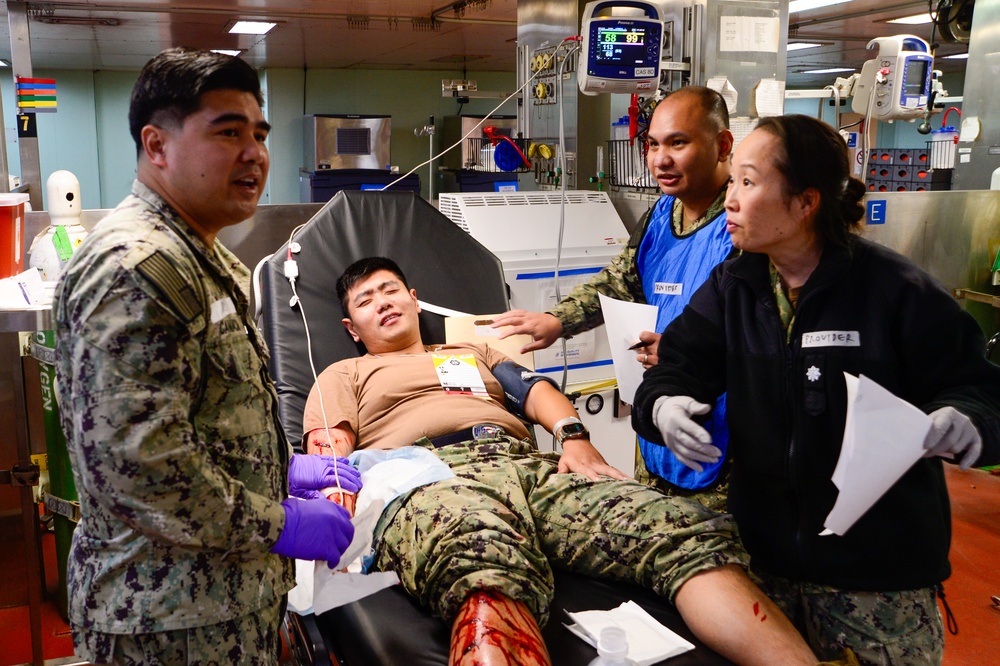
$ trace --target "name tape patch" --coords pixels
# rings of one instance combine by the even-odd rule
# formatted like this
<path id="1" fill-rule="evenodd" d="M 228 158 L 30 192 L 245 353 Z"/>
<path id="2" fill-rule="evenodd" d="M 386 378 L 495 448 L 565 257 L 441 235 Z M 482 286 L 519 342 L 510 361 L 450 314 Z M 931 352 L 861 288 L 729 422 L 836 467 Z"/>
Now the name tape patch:
<path id="1" fill-rule="evenodd" d="M 829 347 L 860 347 L 860 337 L 858 331 L 817 331 L 811 332 L 803 333 L 802 340 L 802 348 Z"/>
<path id="2" fill-rule="evenodd" d="M 671 295 L 679 296 L 683 295 L 683 283 L 668 283 L 656 282 L 654 285 L 654 294 Z"/>

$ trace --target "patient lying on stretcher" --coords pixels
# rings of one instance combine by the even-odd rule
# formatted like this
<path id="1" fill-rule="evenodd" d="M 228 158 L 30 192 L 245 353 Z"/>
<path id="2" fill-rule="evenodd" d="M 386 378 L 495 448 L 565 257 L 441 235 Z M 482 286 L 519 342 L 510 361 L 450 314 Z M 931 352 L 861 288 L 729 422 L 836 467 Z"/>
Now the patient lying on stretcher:
<path id="1" fill-rule="evenodd" d="M 431 451 L 453 470 L 455 477 L 416 488 L 389 504 L 377 525 L 373 569 L 396 571 L 406 590 L 452 626 L 450 664 L 550 664 L 538 626 L 547 620 L 553 589 L 552 567 L 648 586 L 674 603 L 690 629 L 708 646 L 739 664 L 816 664 L 815 657 L 785 617 L 745 575 L 746 556 L 734 537 L 731 516 L 717 514 L 694 502 L 663 496 L 608 465 L 583 432 L 562 441 L 562 454 L 537 452 L 519 416 L 552 430 L 577 415 L 571 403 L 549 381 L 522 377 L 521 368 L 498 352 L 477 343 L 425 347 L 419 333 L 417 296 L 394 261 L 376 257 L 355 262 L 337 282 L 347 332 L 367 347 L 367 355 L 337 362 L 322 372 L 307 401 L 304 424 L 306 450 L 347 456 L 356 450 L 417 446 Z M 759 605 L 770 619 L 761 623 L 751 609 Z"/>

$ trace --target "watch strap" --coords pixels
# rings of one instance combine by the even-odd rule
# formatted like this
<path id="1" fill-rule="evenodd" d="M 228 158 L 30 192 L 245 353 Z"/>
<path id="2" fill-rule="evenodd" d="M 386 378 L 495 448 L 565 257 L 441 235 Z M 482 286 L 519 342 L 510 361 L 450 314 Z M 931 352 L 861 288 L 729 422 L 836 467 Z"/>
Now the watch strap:
<path id="1" fill-rule="evenodd" d="M 553 425 L 552 430 L 553 433 L 558 433 L 562 427 L 568 424 L 574 423 L 578 424 L 582 424 L 582 420 L 577 417 L 567 417 L 558 421 Z"/>
<path id="2" fill-rule="evenodd" d="M 569 439 L 580 439 L 589 437 L 589 431 L 580 419 L 576 417 L 569 417 L 560 420 L 554 425 L 553 430 L 554 436 L 558 447 L 562 447 L 564 442 Z M 575 433 L 564 434 L 565 427 L 573 425 L 580 426 Z"/>

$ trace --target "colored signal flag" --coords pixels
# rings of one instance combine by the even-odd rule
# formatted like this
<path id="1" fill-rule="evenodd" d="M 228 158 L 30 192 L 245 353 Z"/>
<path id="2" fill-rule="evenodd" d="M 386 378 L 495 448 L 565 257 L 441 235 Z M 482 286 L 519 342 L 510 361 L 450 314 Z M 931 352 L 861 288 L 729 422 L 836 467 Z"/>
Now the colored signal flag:
<path id="1" fill-rule="evenodd" d="M 26 77 L 15 77 L 15 89 L 18 109 L 20 113 L 57 112 L 56 89 L 56 79 L 50 79 Z"/>

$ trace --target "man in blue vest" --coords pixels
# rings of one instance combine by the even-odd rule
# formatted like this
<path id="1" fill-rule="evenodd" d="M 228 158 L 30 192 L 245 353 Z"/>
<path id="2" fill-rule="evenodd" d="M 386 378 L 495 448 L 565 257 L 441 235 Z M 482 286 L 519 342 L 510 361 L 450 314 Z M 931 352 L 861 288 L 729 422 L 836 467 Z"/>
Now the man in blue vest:
<path id="1" fill-rule="evenodd" d="M 604 323 L 598 294 L 626 301 L 658 305 L 657 329 L 640 334 L 642 345 L 636 350 L 638 362 L 647 368 L 655 364 L 660 333 L 683 309 L 714 266 L 728 257 L 733 250 L 726 228 L 725 196 L 730 173 L 730 157 L 734 142 L 725 101 L 717 92 L 697 85 L 676 90 L 656 106 L 651 119 L 647 140 L 647 166 L 664 194 L 632 231 L 628 244 L 607 268 L 576 288 L 551 310 L 543 313 L 513 310 L 495 319 L 493 327 L 512 326 L 500 336 L 529 333 L 533 339 L 521 352 L 547 348 L 560 337 L 569 337 Z M 691 461 L 699 470 L 688 467 L 666 448 L 639 438 L 636 478 L 671 494 L 691 497 L 724 512 L 726 492 L 726 457 L 711 465 Z M 724 451 L 728 436 L 725 420 L 725 395 L 716 404 L 706 423 L 714 444 Z"/>

